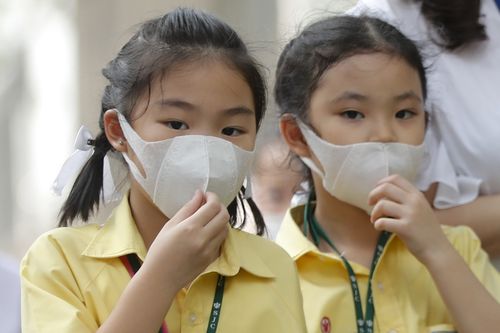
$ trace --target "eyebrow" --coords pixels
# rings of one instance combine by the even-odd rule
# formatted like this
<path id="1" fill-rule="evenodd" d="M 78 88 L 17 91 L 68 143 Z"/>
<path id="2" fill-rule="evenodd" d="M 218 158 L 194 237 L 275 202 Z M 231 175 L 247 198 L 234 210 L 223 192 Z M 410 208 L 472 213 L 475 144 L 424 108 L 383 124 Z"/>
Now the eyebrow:
<path id="1" fill-rule="evenodd" d="M 395 97 L 394 99 L 399 102 L 400 101 L 401 101 L 409 99 L 417 100 L 418 102 L 422 102 L 422 98 L 415 93 L 414 91 L 410 90 Z"/>
<path id="2" fill-rule="evenodd" d="M 161 107 L 174 107 L 182 109 L 186 111 L 195 111 L 196 109 L 195 105 L 192 104 L 188 102 L 178 99 L 162 99 L 158 101 L 153 104 L 158 105 Z"/>
<path id="3" fill-rule="evenodd" d="M 244 106 L 239 106 L 227 109 L 226 109 L 223 111 L 226 117 L 227 116 L 234 116 L 239 115 L 250 116 L 254 116 L 255 112 L 252 110 Z"/>
<path id="4" fill-rule="evenodd" d="M 366 101 L 370 98 L 369 97 L 356 92 L 350 91 L 345 91 L 339 96 L 334 98 L 331 102 L 331 103 L 335 103 L 346 100 L 353 100 L 362 102 Z M 398 102 L 409 99 L 417 100 L 418 102 L 422 102 L 422 101 L 421 97 L 416 94 L 413 90 L 410 90 L 394 97 L 394 100 Z"/>
<path id="5" fill-rule="evenodd" d="M 351 91 L 345 91 L 339 96 L 332 99 L 331 103 L 336 103 L 345 100 L 349 100 L 364 101 L 368 100 L 368 97 L 359 93 Z"/>
<path id="6" fill-rule="evenodd" d="M 195 105 L 186 101 L 179 99 L 171 98 L 173 99 L 162 99 L 154 103 L 162 107 L 176 107 L 188 112 L 193 112 L 198 111 L 199 108 Z M 237 106 L 222 110 L 225 116 L 232 116 L 239 115 L 254 116 L 255 112 L 251 109 L 245 106 Z"/>

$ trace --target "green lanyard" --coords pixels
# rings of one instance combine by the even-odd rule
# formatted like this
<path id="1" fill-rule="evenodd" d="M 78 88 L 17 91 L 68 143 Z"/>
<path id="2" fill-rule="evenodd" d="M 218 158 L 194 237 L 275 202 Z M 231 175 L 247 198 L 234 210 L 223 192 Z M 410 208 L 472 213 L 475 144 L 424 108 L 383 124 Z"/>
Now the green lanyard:
<path id="1" fill-rule="evenodd" d="M 218 278 L 213 302 L 210 316 L 207 329 L 207 333 L 214 333 L 217 331 L 217 327 L 220 315 L 224 291 L 225 277 L 219 274 Z"/>
<path id="2" fill-rule="evenodd" d="M 223 298 L 225 282 L 225 277 L 219 274 L 217 282 L 212 306 L 209 320 L 207 328 L 207 333 L 215 333 L 217 329 Z M 129 273 L 130 276 L 133 277 L 141 267 L 142 263 L 136 254 L 129 254 L 128 255 L 120 257 L 121 260 L 124 265 Z M 168 333 L 168 329 L 166 323 L 164 322 L 159 330 L 159 333 Z"/>
<path id="3" fill-rule="evenodd" d="M 350 264 L 336 248 L 324 230 L 317 221 L 313 214 L 313 208 L 311 206 L 311 197 L 305 207 L 304 216 L 303 232 L 306 236 L 310 232 L 312 240 L 318 247 L 320 239 L 322 239 L 327 242 L 330 247 L 339 255 L 343 262 L 349 275 L 355 308 L 357 329 L 358 333 L 373 333 L 375 311 L 373 302 L 372 287 L 372 279 L 374 271 L 386 244 L 390 236 L 389 232 L 382 232 L 378 240 L 371 266 L 369 276 L 366 304 L 366 312 L 364 317 L 363 312 L 360 293 L 356 276 Z"/>

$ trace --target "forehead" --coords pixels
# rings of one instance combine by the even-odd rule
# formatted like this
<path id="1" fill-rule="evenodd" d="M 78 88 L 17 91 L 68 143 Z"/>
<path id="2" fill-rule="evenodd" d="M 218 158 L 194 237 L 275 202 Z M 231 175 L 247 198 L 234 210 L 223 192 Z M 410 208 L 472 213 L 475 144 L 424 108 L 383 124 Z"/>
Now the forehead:
<path id="1" fill-rule="evenodd" d="M 222 100 L 226 102 L 243 103 L 248 104 L 253 106 L 253 100 L 251 88 L 243 75 L 226 61 L 215 58 L 208 58 L 180 64 L 165 72 L 154 81 L 152 92 L 160 95 L 167 96 L 181 95 L 195 100 L 199 98 L 213 96 L 214 102 L 218 100 Z"/>
<path id="2" fill-rule="evenodd" d="M 370 95 L 384 96 L 385 95 L 396 95 L 401 91 L 406 91 L 410 90 L 414 91 L 417 95 L 422 96 L 421 83 L 417 70 L 412 67 L 402 58 L 382 53 L 372 53 L 370 54 L 362 54 L 351 56 L 332 66 L 325 71 L 319 80 L 316 91 L 328 91 L 329 94 L 348 90 Z"/>
<path id="3" fill-rule="evenodd" d="M 154 77 L 149 86 L 141 95 L 134 110 L 141 113 L 145 110 L 162 108 L 162 100 L 173 100 L 185 102 L 200 110 L 222 110 L 237 107 L 243 107 L 254 111 L 254 102 L 251 88 L 241 73 L 223 60 L 211 58 L 185 62 L 177 64 Z"/>

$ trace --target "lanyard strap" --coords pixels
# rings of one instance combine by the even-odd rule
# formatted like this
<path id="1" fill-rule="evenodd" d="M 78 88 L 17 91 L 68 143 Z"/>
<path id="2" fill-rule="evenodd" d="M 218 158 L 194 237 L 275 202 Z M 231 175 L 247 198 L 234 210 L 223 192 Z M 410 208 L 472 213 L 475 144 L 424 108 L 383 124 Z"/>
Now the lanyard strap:
<path id="1" fill-rule="evenodd" d="M 209 320 L 207 328 L 207 333 L 215 333 L 217 329 L 223 298 L 225 282 L 225 277 L 219 274 L 217 282 L 212 306 Z M 142 264 L 140 260 L 136 254 L 128 254 L 128 255 L 120 257 L 121 260 L 124 265 L 129 273 L 132 278 L 137 272 L 140 268 Z M 165 320 L 159 330 L 159 333 L 168 333 L 168 329 Z"/>
<path id="2" fill-rule="evenodd" d="M 306 237 L 310 231 L 312 240 L 318 247 L 320 239 L 323 239 L 341 258 L 348 273 L 351 286 L 355 309 L 357 329 L 358 333 L 373 333 L 375 311 L 373 302 L 372 287 L 372 279 L 374 271 L 386 244 L 390 236 L 389 232 L 382 232 L 378 240 L 375 252 L 371 263 L 366 300 L 366 311 L 364 317 L 362 307 L 361 298 L 356 276 L 350 264 L 345 258 L 337 249 L 324 230 L 314 216 L 310 198 L 305 207 L 304 214 L 304 219 L 303 230 Z"/>
<path id="3" fill-rule="evenodd" d="M 218 320 L 219 320 L 222 303 L 224 291 L 225 281 L 225 277 L 219 274 L 218 278 L 212 306 L 211 312 L 207 329 L 207 333 L 215 333 L 217 330 Z"/>

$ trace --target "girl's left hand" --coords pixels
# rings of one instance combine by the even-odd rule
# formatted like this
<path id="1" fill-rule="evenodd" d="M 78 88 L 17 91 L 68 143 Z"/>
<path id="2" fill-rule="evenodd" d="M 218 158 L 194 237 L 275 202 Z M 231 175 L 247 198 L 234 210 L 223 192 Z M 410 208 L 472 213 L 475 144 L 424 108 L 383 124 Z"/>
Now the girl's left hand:
<path id="1" fill-rule="evenodd" d="M 394 233 L 402 240 L 417 259 L 424 263 L 428 262 L 436 252 L 444 249 L 450 245 L 440 226 L 439 222 L 428 202 L 422 192 L 401 176 L 397 175 L 391 175 L 381 180 L 369 194 L 369 204 L 374 206 L 370 219 L 376 229 L 388 231 Z"/>

